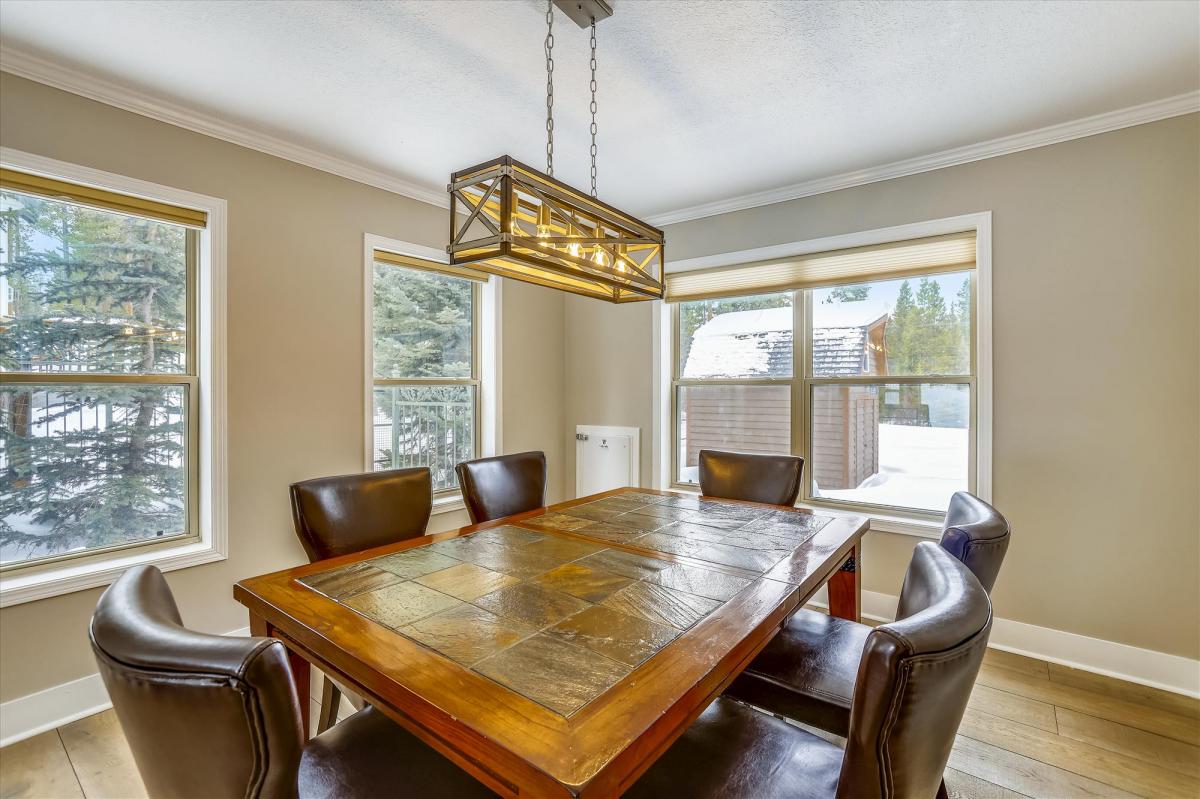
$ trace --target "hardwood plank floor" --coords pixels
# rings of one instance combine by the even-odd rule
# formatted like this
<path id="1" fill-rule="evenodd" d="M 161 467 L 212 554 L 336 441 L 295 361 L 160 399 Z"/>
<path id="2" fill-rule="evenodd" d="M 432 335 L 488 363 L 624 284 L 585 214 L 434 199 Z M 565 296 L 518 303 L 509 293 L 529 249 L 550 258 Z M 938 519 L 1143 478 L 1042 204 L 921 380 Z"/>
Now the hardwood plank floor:
<path id="1" fill-rule="evenodd" d="M 0 751 L 0 799 L 72 799 L 85 797 L 57 730 L 51 730 L 11 745 Z"/>
<path id="2" fill-rule="evenodd" d="M 125 799 L 144 799 L 147 795 L 137 771 L 130 749 L 123 735 L 115 713 L 108 711 L 79 720 L 59 728 L 60 736 L 85 797 L 121 797 Z"/>
<path id="3" fill-rule="evenodd" d="M 989 650 L 951 757 L 945 780 L 951 797 L 958 799 L 1039 799 L 1200 796 L 1200 701 L 998 650 Z M 107 711 L 0 749 L 0 799 L 139 799 L 146 795 L 114 713 Z M 319 697 L 320 679 L 314 681 L 312 701 Z M 348 702 L 343 702 L 342 718 L 354 711 Z M 314 700 L 312 715 L 315 724 L 318 709 Z"/>

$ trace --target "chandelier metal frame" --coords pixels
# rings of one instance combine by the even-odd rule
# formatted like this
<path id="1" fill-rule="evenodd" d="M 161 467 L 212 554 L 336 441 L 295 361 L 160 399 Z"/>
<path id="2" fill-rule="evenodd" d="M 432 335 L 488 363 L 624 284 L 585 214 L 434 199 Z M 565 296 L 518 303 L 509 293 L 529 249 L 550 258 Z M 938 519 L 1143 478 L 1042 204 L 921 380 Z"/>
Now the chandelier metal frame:
<path id="1" fill-rule="evenodd" d="M 663 299 L 664 232 L 596 198 L 596 20 L 605 18 L 603 0 L 587 18 L 582 4 L 576 0 L 568 13 L 581 27 L 591 27 L 591 127 L 591 195 L 554 178 L 553 8 L 560 0 L 547 0 L 545 51 L 547 75 L 547 171 L 541 172 L 507 155 L 454 173 L 447 188 L 450 198 L 450 262 L 493 274 L 616 303 Z"/>

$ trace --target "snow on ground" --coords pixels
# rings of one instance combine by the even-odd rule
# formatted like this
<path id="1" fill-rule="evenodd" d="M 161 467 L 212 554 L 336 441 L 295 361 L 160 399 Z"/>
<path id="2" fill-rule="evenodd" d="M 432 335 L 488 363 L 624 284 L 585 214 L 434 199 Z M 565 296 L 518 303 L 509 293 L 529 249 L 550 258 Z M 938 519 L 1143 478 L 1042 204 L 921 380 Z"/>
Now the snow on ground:
<path id="1" fill-rule="evenodd" d="M 955 491 L 967 489 L 969 448 L 968 430 L 964 428 L 879 425 L 880 471 L 855 489 L 818 491 L 819 496 L 850 501 L 944 511 L 948 505 L 950 497 Z"/>
<path id="2" fill-rule="evenodd" d="M 817 491 L 819 496 L 854 502 L 944 511 L 948 507 L 950 497 L 954 492 L 967 489 L 969 438 L 967 428 L 879 425 L 880 471 L 854 489 Z M 681 468 L 681 479 L 698 483 L 698 467 Z"/>

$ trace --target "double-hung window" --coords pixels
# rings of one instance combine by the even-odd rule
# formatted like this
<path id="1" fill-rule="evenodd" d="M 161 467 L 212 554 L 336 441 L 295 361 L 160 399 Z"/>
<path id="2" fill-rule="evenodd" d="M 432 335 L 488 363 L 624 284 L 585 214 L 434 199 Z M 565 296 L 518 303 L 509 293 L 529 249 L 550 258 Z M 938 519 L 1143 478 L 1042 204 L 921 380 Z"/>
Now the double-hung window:
<path id="1" fill-rule="evenodd" d="M 201 538 L 201 404 L 200 327 L 198 277 L 202 238 L 209 221 L 206 212 L 6 168 L 0 172 L 0 567 L 6 572 L 56 561 L 170 542 L 184 544 Z"/>
<path id="2" fill-rule="evenodd" d="M 485 274 L 418 257 L 377 249 L 373 250 L 371 341 L 372 352 L 371 461 L 374 470 L 425 466 L 431 470 L 434 495 L 457 493 L 456 463 L 477 457 L 480 451 L 480 414 L 481 358 L 480 343 L 482 284 L 488 279 Z"/>
<path id="3" fill-rule="evenodd" d="M 673 308 L 674 483 L 681 486 L 698 482 L 697 455 L 703 449 L 801 455 L 805 460 L 802 500 L 812 503 L 888 509 L 921 515 L 943 513 L 953 492 L 975 488 L 976 412 L 976 241 L 972 232 L 797 257 L 788 260 L 668 275 L 668 296 Z"/>

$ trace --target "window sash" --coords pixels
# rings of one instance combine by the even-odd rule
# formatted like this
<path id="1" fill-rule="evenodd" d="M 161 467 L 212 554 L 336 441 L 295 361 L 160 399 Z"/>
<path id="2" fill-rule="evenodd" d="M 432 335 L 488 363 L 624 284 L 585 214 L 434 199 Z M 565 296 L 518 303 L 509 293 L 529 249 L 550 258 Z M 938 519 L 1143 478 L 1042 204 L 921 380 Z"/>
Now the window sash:
<path id="1" fill-rule="evenodd" d="M 4 383 L 15 385 L 43 384 L 72 385 L 104 384 L 155 385 L 179 386 L 184 388 L 186 397 L 185 464 L 185 530 L 147 540 L 120 543 L 0 565 L 0 571 L 6 574 L 31 569 L 40 569 L 50 564 L 89 559 L 120 551 L 200 541 L 200 454 L 201 430 L 200 426 L 199 337 L 200 300 L 198 282 L 201 239 L 200 226 L 188 227 L 185 234 L 185 328 L 185 369 L 183 373 L 143 373 L 0 371 Z M 25 174 L 3 168 L 5 176 L 4 189 L 32 193 L 9 185 L 7 176 Z M 135 216 L 148 216 L 105 206 L 104 209 Z M 71 187 L 76 185 L 46 178 L 45 181 Z M 92 203 L 77 202 L 88 207 L 99 207 Z M 159 221 L 171 221 L 149 216 Z"/>
<path id="2" fill-rule="evenodd" d="M 940 519 L 944 514 L 914 507 L 858 502 L 814 495 L 812 445 L 812 394 L 815 387 L 826 385 L 883 385 L 887 384 L 968 385 L 970 397 L 968 445 L 968 490 L 975 491 L 978 454 L 977 337 L 978 309 L 977 272 L 971 268 L 970 374 L 956 375 L 864 375 L 812 377 L 812 289 L 804 288 L 793 289 L 792 377 L 730 378 L 681 378 L 683 365 L 680 361 L 681 333 L 679 302 L 672 299 L 668 305 L 671 314 L 672 362 L 670 402 L 671 433 L 670 486 L 685 489 L 695 488 L 697 484 L 680 480 L 681 454 L 679 395 L 681 387 L 711 385 L 737 385 L 754 386 L 791 385 L 791 452 L 806 459 L 800 498 L 801 502 L 864 512 L 884 512 L 921 518 Z M 872 276 L 843 281 L 844 286 L 874 281 Z M 724 295 L 694 299 L 726 299 Z M 756 290 L 745 294 L 773 293 Z M 958 266 L 954 271 L 967 271 Z"/>
<path id="3" fill-rule="evenodd" d="M 455 271 L 474 272 L 467 269 L 382 250 L 376 248 L 373 252 L 374 261 L 402 268 L 408 268 L 437 273 L 470 280 L 472 284 L 471 376 L 463 378 L 435 377 L 423 378 L 382 378 L 373 376 L 371 390 L 393 386 L 411 386 L 435 388 L 441 386 L 470 386 L 472 390 L 472 459 L 479 457 L 482 429 L 480 407 L 481 385 L 481 360 L 482 284 L 489 278 L 486 274 L 476 273 L 482 277 L 475 277 L 459 274 Z M 434 491 L 432 495 L 436 498 L 460 494 L 460 489 L 456 486 Z M 370 372 L 374 373 L 374 337 L 369 344 L 372 354 Z M 372 470 L 376 469 L 373 453 L 369 453 Z M 375 291 L 372 284 L 372 302 Z M 368 419 L 368 428 L 373 424 Z"/>

